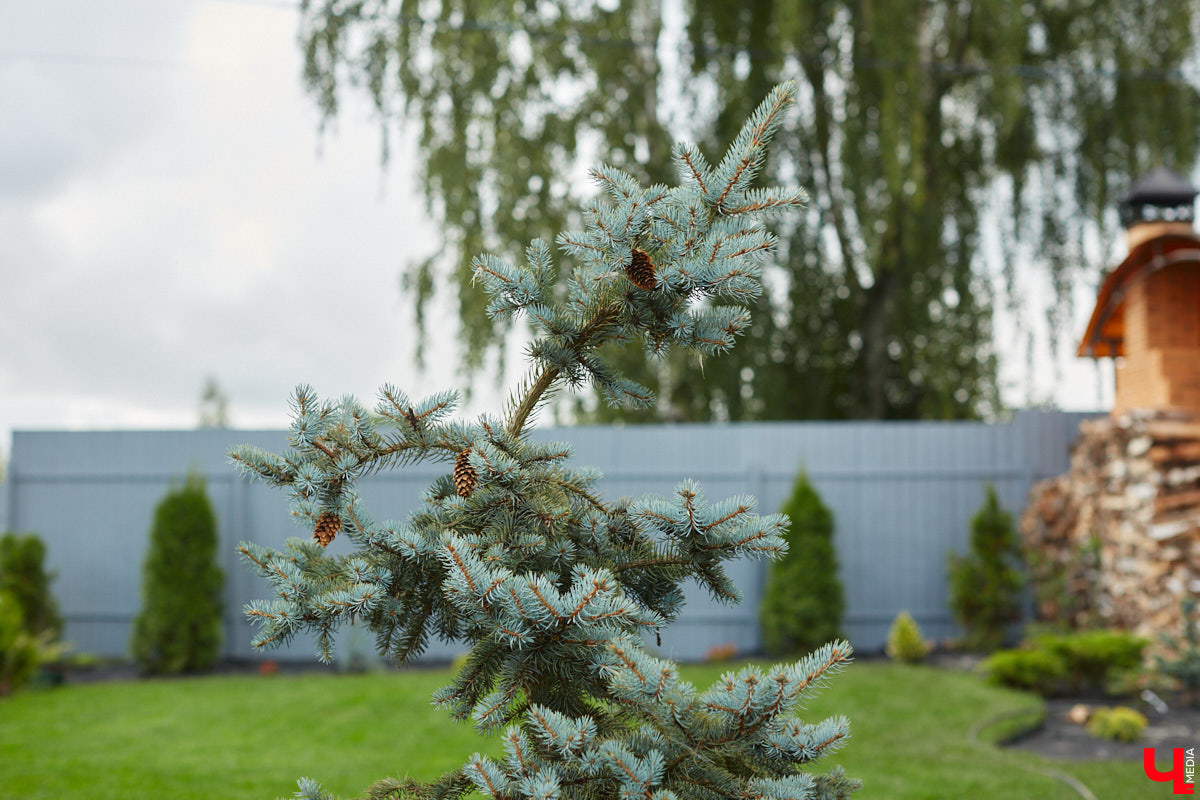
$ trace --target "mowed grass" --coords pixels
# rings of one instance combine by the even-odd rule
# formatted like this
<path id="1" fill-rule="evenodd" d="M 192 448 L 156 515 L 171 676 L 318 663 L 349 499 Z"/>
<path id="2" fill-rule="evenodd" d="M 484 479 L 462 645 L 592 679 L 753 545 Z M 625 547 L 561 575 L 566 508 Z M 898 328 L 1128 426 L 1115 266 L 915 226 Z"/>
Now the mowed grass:
<path id="1" fill-rule="evenodd" d="M 477 738 L 469 726 L 457 724 L 429 705 L 429 695 L 451 677 L 447 670 L 415 670 L 383 674 L 197 678 L 88 685 L 21 694 L 0 702 L 0 799 L 143 798 L 261 800 L 292 795 L 297 777 L 312 776 L 334 793 L 355 796 L 380 777 L 408 774 L 424 780 L 461 765 L 471 752 L 500 753 L 498 740 Z M 1161 785 L 1149 783 L 1138 764 L 1064 764 L 971 741 L 969 733 L 981 720 L 1003 713 L 1039 707 L 1036 697 L 987 686 L 976 676 L 926 668 L 866 662 L 851 665 L 800 713 L 807 720 L 842 713 L 851 719 L 852 737 L 847 746 L 817 769 L 838 763 L 865 783 L 857 797 L 902 800 L 977 798 L 1076 798 L 1065 785 L 1036 771 L 1051 768 L 1070 773 L 1087 785 L 1099 800 L 1151 797 Z M 683 668 L 686 678 L 704 687 L 730 667 L 696 666 Z"/>

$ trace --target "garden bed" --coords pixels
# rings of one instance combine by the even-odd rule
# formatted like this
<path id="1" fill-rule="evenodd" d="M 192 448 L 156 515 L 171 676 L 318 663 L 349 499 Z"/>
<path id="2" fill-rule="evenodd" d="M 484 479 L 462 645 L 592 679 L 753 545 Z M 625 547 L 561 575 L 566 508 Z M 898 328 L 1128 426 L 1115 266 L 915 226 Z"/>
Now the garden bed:
<path id="1" fill-rule="evenodd" d="M 1068 720 L 1068 713 L 1077 703 L 1085 702 L 1093 707 L 1117 705 L 1119 701 L 1091 698 L 1087 699 L 1055 699 L 1046 701 L 1046 712 L 1040 724 L 1031 730 L 1014 736 L 1006 743 L 1011 747 L 1031 751 L 1052 759 L 1075 761 L 1129 761 L 1141 763 L 1144 747 L 1152 747 L 1158 750 L 1159 762 L 1169 761 L 1167 754 L 1172 747 L 1190 748 L 1200 745 L 1200 710 L 1171 707 L 1166 714 L 1161 714 L 1141 704 L 1133 706 L 1146 715 L 1149 722 L 1140 740 L 1130 743 L 1122 743 L 1093 737 L 1084 727 Z"/>

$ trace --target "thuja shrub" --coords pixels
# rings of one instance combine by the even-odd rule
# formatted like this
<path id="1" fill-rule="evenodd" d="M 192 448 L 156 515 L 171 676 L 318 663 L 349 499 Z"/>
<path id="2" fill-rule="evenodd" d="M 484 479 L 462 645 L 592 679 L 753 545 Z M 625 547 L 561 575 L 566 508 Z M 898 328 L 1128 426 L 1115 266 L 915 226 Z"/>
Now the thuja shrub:
<path id="1" fill-rule="evenodd" d="M 886 653 L 891 659 L 906 663 L 917 663 L 923 661 L 930 649 L 930 645 L 923 637 L 918 624 L 912 616 L 906 611 L 902 611 L 895 619 L 889 631 L 885 649 Z"/>
<path id="2" fill-rule="evenodd" d="M 216 518 L 201 477 L 191 474 L 182 487 L 171 489 L 155 509 L 148 550 L 143 565 L 141 610 L 135 621 L 131 649 L 140 670 L 146 674 L 174 674 L 206 671 L 214 665 L 220 654 L 223 575 L 216 563 L 217 535 Z"/>
<path id="3" fill-rule="evenodd" d="M 53 640 L 61 635 L 63 622 L 49 587 L 53 577 L 45 568 L 46 548 L 40 537 L 33 533 L 20 534 L 6 531 L 0 538 L 0 592 L 9 592 L 21 610 L 24 630 L 33 637 L 44 636 Z"/>
<path id="4" fill-rule="evenodd" d="M 352 620 L 374 630 L 379 651 L 403 663 L 420 653 L 432 636 L 467 644 L 468 660 L 433 701 L 483 734 L 502 731 L 502 755 L 476 755 L 430 783 L 388 778 L 368 789 L 369 797 L 458 798 L 475 791 L 488 798 L 702 800 L 734 797 L 827 800 L 847 797 L 859 785 L 835 768 L 810 773 L 804 767 L 839 748 L 850 734 L 843 716 L 809 724 L 793 715 L 804 699 L 847 663 L 852 651 L 845 641 L 830 642 L 793 664 L 731 671 L 705 690 L 680 679 L 675 663 L 651 654 L 643 637 L 673 622 L 683 606 L 682 582 L 694 581 L 724 603 L 741 599 L 723 564 L 731 558 L 780 556 L 785 550 L 786 517 L 753 514 L 754 501 L 745 495 L 710 504 L 697 484 L 683 480 L 671 495 L 609 501 L 596 489 L 596 471 L 571 465 L 568 445 L 533 441 L 528 428 L 533 414 L 555 391 L 589 382 L 611 404 L 645 408 L 654 398 L 605 359 L 604 345 L 638 339 L 657 355 L 675 348 L 711 357 L 728 351 L 749 322 L 747 305 L 762 292 L 759 263 L 776 245 L 761 221 L 803 205 L 803 191 L 751 187 L 796 87 L 786 83 L 771 92 L 715 167 L 694 147 L 681 143 L 672 151 L 683 185 L 643 187 L 622 171 L 603 166 L 592 173 L 609 198 L 585 209 L 586 230 L 560 234 L 558 246 L 575 264 L 563 285 L 548 245 L 535 240 L 521 265 L 482 255 L 473 264 L 496 317 L 526 316 L 536 336 L 527 349 L 531 370 L 501 414 L 454 421 L 455 393 L 418 400 L 385 385 L 373 414 L 352 398 L 324 403 L 306 386 L 295 392 L 289 450 L 279 455 L 241 446 L 230 454 L 245 471 L 291 491 L 294 515 L 308 526 L 313 539 L 291 539 L 284 552 L 246 542 L 241 553 L 275 588 L 275 599 L 253 603 L 247 612 L 259 625 L 255 646 L 273 647 L 304 631 L 315 633 L 319 658 L 332 659 L 333 631 Z M 359 477 L 419 460 L 447 466 L 405 521 L 376 522 L 355 490 Z M 316 781 L 304 779 L 298 797 L 328 798 Z M 333 556 L 324 547 L 339 537 L 349 540 L 347 553 Z"/>
<path id="5" fill-rule="evenodd" d="M 806 653 L 839 636 L 844 606 L 843 590 L 838 575 L 834 541 L 834 518 L 803 470 L 797 478 L 791 494 L 782 511 L 792 522 L 787 536 L 788 552 L 770 564 L 763 599 L 760 606 L 760 618 L 764 649 L 775 655 Z"/>
<path id="6" fill-rule="evenodd" d="M 971 521 L 970 550 L 966 556 L 949 555 L 950 607 L 965 633 L 964 644 L 970 649 L 993 650 L 1002 645 L 1009 625 L 1020 619 L 1020 593 L 1022 581 L 1019 569 L 1019 544 L 1013 527 L 1012 516 L 1000 506 L 994 487 L 988 485 L 985 502 Z"/>

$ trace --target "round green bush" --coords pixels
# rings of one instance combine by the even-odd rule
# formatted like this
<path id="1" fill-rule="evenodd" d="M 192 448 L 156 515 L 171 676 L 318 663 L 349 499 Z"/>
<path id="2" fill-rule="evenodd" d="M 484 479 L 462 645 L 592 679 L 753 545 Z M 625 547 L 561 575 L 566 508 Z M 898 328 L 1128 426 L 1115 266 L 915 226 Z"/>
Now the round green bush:
<path id="1" fill-rule="evenodd" d="M 982 663 L 982 667 L 992 681 L 1004 685 L 1034 691 L 1043 695 L 1059 694 L 1067 684 L 1068 666 L 1058 654 L 1038 649 L 1020 649 L 996 652 Z"/>
<path id="2" fill-rule="evenodd" d="M 889 631 L 886 647 L 886 654 L 894 660 L 906 663 L 916 663 L 922 661 L 929 651 L 931 645 L 923 639 L 919 626 L 911 615 L 907 611 L 903 611 L 896 617 Z"/>
<path id="3" fill-rule="evenodd" d="M 1125 707 L 1099 709 L 1094 712 L 1087 724 L 1088 731 L 1095 736 L 1120 742 L 1134 742 L 1140 738 L 1148 722 L 1146 717 L 1135 710 Z"/>

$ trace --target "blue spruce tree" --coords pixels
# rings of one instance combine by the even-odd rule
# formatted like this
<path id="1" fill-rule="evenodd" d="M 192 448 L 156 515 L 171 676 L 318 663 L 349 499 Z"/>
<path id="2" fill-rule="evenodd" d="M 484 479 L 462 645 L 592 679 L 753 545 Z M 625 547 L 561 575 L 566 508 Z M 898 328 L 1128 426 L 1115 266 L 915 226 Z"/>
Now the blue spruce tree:
<path id="1" fill-rule="evenodd" d="M 731 672 L 703 691 L 680 679 L 675 663 L 650 655 L 641 637 L 675 620 L 683 604 L 682 582 L 693 579 L 725 603 L 741 600 L 722 563 L 743 556 L 778 557 L 785 549 L 786 517 L 754 515 L 754 499 L 743 496 L 709 504 L 697 484 L 684 480 L 671 496 L 612 502 L 596 493 L 596 471 L 570 466 L 568 446 L 532 442 L 527 427 L 538 408 L 558 389 L 591 382 L 611 404 L 638 407 L 651 402 L 651 391 L 620 374 L 601 355 L 604 345 L 639 338 L 657 355 L 676 347 L 707 356 L 727 352 L 750 319 L 746 306 L 762 292 L 759 264 L 776 246 L 761 222 L 804 205 L 803 190 L 751 188 L 795 87 L 786 83 L 771 91 L 715 168 L 692 146 L 679 143 L 672 153 L 683 185 L 643 187 L 622 171 L 604 166 L 591 173 L 610 198 L 586 209 L 586 230 L 559 235 L 558 247 L 575 261 L 568 284 L 559 288 L 550 247 L 536 240 L 519 266 L 485 254 L 473 264 L 495 315 L 526 315 L 538 334 L 527 350 L 532 369 L 501 416 L 455 422 L 452 392 L 416 401 L 386 385 L 373 415 L 352 397 L 326 403 L 303 385 L 295 391 L 289 451 L 279 455 L 241 446 L 230 453 L 245 472 L 290 490 L 295 515 L 312 527 L 314 541 L 290 539 L 285 553 L 245 542 L 240 553 L 275 586 L 276 597 L 246 609 L 259 626 L 255 646 L 277 646 L 301 631 L 316 632 L 320 659 L 332 658 L 332 633 L 346 621 L 365 623 L 376 635 L 379 650 L 402 662 L 419 654 L 432 636 L 470 643 L 470 656 L 451 684 L 435 693 L 434 701 L 484 734 L 503 730 L 504 758 L 471 755 L 463 766 L 430 783 L 385 778 L 370 788 L 366 797 L 448 800 L 476 791 L 490 799 L 827 800 L 848 797 L 859 785 L 836 767 L 820 775 L 804 768 L 844 744 L 850 731 L 843 716 L 809 724 L 792 715 L 803 699 L 849 662 L 853 651 L 844 640 L 827 644 L 796 663 Z M 369 473 L 422 460 L 444 461 L 449 467 L 405 521 L 376 522 L 355 493 L 356 480 Z M 352 539 L 353 553 L 331 558 L 323 547 L 338 534 Z M 297 798 L 329 798 L 316 782 L 303 779 Z"/>

